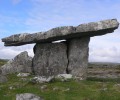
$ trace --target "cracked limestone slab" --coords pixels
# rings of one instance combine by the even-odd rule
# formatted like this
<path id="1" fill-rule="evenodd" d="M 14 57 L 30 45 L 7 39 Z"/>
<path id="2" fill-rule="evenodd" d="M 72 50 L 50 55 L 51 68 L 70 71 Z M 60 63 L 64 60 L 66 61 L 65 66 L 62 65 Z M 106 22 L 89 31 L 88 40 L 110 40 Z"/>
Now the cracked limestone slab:
<path id="1" fill-rule="evenodd" d="M 55 41 L 64 39 L 68 39 L 81 37 L 86 37 L 86 36 L 90 37 L 94 36 L 103 35 L 108 33 L 112 33 L 114 30 L 118 28 L 119 24 L 120 23 L 116 20 L 118 19 L 107 19 L 109 20 L 104 20 L 96 22 L 92 22 L 84 24 L 81 24 L 75 27 L 73 26 L 67 26 L 54 28 L 45 32 L 40 32 L 29 34 L 31 33 L 16 34 L 2 39 L 2 42 L 4 42 L 4 45 L 7 46 L 18 46 L 27 44 L 36 43 L 42 43 Z"/>

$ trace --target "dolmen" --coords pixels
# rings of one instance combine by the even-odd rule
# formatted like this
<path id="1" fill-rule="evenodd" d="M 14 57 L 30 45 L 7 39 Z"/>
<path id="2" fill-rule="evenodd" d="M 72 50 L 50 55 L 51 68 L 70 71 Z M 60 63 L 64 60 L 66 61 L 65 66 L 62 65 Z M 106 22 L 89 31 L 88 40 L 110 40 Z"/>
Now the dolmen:
<path id="1" fill-rule="evenodd" d="M 35 45 L 33 49 L 34 53 L 34 56 L 32 60 L 32 68 L 35 75 L 44 76 L 48 77 L 49 76 L 54 76 L 60 74 L 72 74 L 75 78 L 80 79 L 86 79 L 87 75 L 87 71 L 89 52 L 89 45 L 90 37 L 102 35 L 106 35 L 105 34 L 114 32 L 114 30 L 118 28 L 119 24 L 120 23 L 116 20 L 118 19 L 110 19 L 108 20 L 104 20 L 97 22 L 92 22 L 85 24 L 81 24 L 75 27 L 73 26 L 67 26 L 54 28 L 48 31 L 44 32 L 40 32 L 31 34 L 27 33 L 21 34 L 16 34 L 2 39 L 2 42 L 4 42 L 4 45 L 7 46 L 18 46 L 35 43 Z M 62 42 L 56 42 L 54 41 L 59 41 L 58 40 Z"/>

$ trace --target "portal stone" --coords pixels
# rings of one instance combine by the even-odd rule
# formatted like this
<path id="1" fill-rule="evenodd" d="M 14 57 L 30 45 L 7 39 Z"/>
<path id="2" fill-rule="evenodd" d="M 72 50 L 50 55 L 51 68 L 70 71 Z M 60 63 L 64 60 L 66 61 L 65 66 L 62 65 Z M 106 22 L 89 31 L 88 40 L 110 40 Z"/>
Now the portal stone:
<path id="1" fill-rule="evenodd" d="M 71 39 L 68 44 L 68 49 L 69 47 L 68 52 L 68 63 L 69 61 L 68 68 L 68 73 L 72 74 L 73 76 L 79 79 L 85 79 L 87 75 L 85 74 L 87 74 L 88 58 L 89 47 L 88 44 L 89 46 L 90 37 L 83 37 L 85 38 L 81 38 Z"/>
<path id="2" fill-rule="evenodd" d="M 41 44 L 43 43 L 39 44 L 37 43 L 34 48 L 35 55 L 33 59 L 33 64 L 34 68 L 33 66 L 34 72 L 35 74 L 41 76 L 45 76 L 47 77 L 56 75 L 66 73 L 67 63 L 68 65 L 67 54 L 67 47 L 65 43 L 45 43 Z"/>

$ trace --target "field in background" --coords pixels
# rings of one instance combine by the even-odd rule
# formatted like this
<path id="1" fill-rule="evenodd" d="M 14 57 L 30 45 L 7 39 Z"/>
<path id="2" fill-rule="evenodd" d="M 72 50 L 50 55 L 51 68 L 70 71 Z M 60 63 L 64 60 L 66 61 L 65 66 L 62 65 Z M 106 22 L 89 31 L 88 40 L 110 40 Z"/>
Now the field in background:
<path id="1" fill-rule="evenodd" d="M 8 60 L 6 59 L 0 59 L 0 66 L 5 65 L 3 64 L 7 63 Z"/>
<path id="2" fill-rule="evenodd" d="M 91 79 L 96 79 L 97 78 L 106 80 L 105 79 L 107 80 L 112 79 L 119 81 L 120 81 L 120 80 L 118 80 L 120 77 L 120 63 L 100 63 L 96 62 L 98 63 L 89 63 L 88 66 L 88 78 Z"/>
<path id="3" fill-rule="evenodd" d="M 15 100 L 15 98 L 16 94 L 23 93 L 31 93 L 35 94 L 44 98 L 44 100 L 120 100 L 120 83 L 119 78 L 115 79 L 103 78 L 96 78 L 92 76 L 98 75 L 98 76 L 105 72 L 106 73 L 105 71 L 108 71 L 111 75 L 113 69 L 113 72 L 118 71 L 120 70 L 119 65 L 119 64 L 110 65 L 106 64 L 90 63 L 89 66 L 88 73 L 90 74 L 88 80 L 79 82 L 72 80 L 68 82 L 61 82 L 57 81 L 49 83 L 39 84 L 34 84 L 29 81 L 32 76 L 30 76 L 26 78 L 20 78 L 16 76 L 16 74 L 6 76 L 8 77 L 8 82 L 3 84 L 0 84 L 0 100 Z M 2 66 L 5 62 L 6 64 L 6 61 L 0 60 Z M 46 87 L 45 89 L 41 89 L 42 85 L 43 86 L 46 85 Z M 111 72 L 109 72 L 110 70 Z M 112 67 L 109 67 L 110 66 Z"/>

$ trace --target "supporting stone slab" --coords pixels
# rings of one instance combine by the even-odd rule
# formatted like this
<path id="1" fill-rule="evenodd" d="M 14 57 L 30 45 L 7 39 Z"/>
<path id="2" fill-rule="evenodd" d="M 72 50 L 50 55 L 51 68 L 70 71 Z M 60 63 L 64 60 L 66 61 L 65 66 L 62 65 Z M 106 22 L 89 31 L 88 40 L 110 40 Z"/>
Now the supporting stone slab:
<path id="1" fill-rule="evenodd" d="M 88 59 L 89 53 L 88 55 L 89 50 L 89 46 L 87 45 L 89 45 L 90 37 L 83 37 L 85 38 L 81 38 L 71 39 L 68 44 L 68 63 L 69 61 L 68 68 L 68 73 L 69 73 L 76 77 L 77 78 L 82 79 L 86 79 L 87 73 Z"/>
<path id="2" fill-rule="evenodd" d="M 42 43 L 44 44 L 40 43 L 42 44 L 36 44 L 34 48 L 35 56 L 34 54 L 33 62 L 34 70 L 35 74 L 40 76 L 44 76 L 49 77 L 47 76 L 52 76 L 60 74 L 66 73 L 67 63 L 68 65 L 67 54 L 67 47 L 65 43 Z"/>

